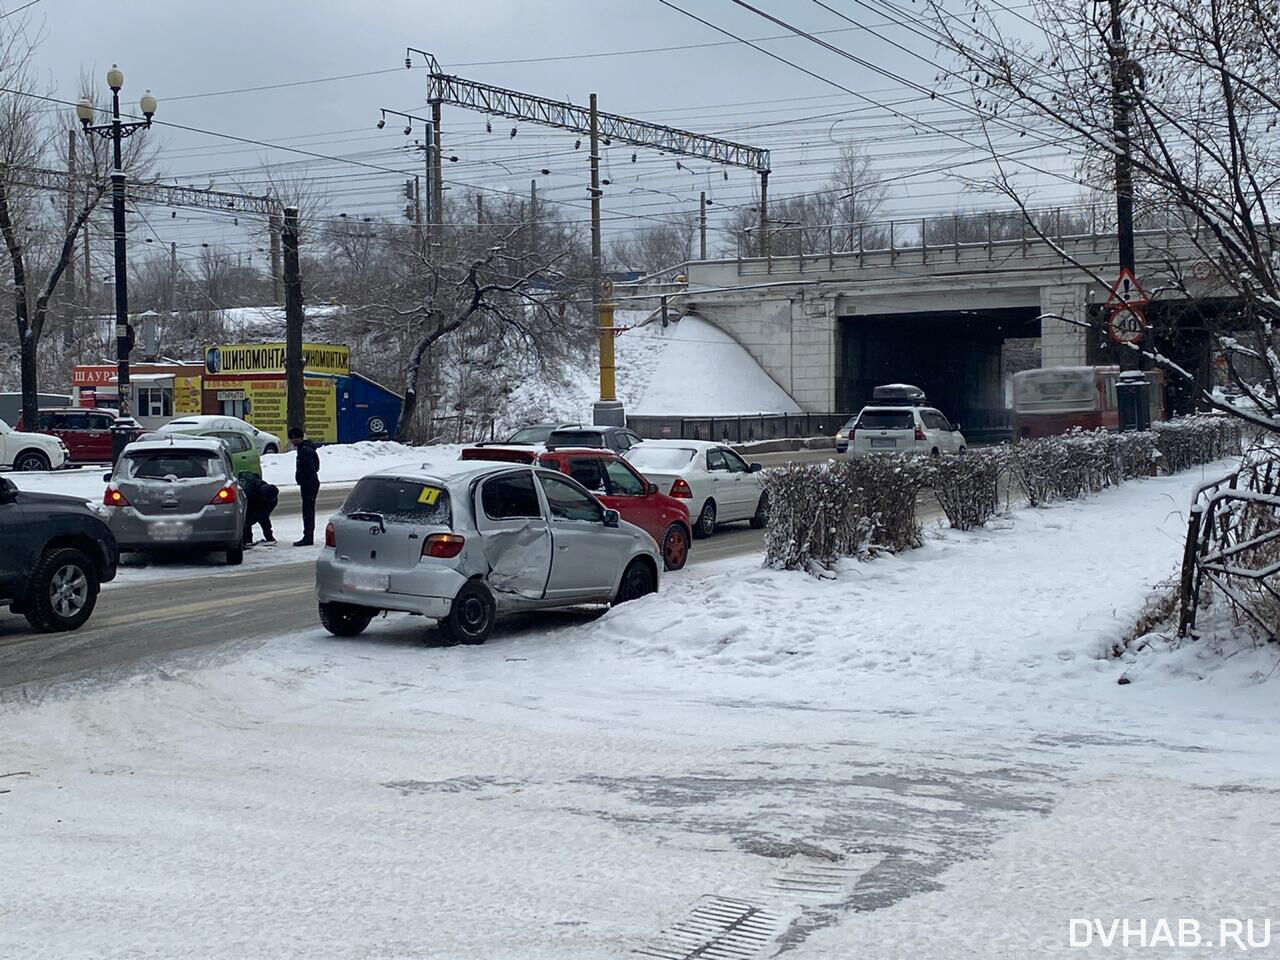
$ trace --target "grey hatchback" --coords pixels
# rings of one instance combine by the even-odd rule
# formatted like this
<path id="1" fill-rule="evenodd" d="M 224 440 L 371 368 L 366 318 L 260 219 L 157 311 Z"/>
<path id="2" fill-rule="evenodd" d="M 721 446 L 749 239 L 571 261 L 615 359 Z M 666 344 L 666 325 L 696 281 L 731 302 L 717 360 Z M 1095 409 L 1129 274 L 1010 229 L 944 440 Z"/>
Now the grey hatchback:
<path id="1" fill-rule="evenodd" d="M 438 619 L 441 632 L 454 641 L 480 644 L 488 637 L 498 612 L 528 610 L 585 603 L 619 603 L 656 591 L 662 560 L 652 536 L 605 507 L 576 482 L 558 471 L 501 462 L 462 461 L 447 470 L 401 467 L 362 478 L 325 530 L 325 546 L 315 568 L 321 624 L 334 635 L 351 636 L 361 633 L 379 611 L 399 611 Z"/>
<path id="2" fill-rule="evenodd" d="M 245 506 L 226 447 L 220 440 L 175 434 L 167 437 L 137 441 L 125 447 L 113 472 L 105 477 L 108 482 L 103 501 L 108 510 L 108 524 L 122 552 L 188 548 L 225 551 L 228 564 L 242 563 Z"/>

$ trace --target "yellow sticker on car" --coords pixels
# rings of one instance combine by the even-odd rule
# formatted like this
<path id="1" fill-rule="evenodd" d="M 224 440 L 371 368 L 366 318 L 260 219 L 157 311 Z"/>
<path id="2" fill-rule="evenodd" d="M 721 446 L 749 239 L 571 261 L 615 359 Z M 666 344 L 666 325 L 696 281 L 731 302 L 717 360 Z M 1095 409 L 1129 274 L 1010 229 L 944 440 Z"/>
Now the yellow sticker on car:
<path id="1" fill-rule="evenodd" d="M 431 506 L 435 505 L 441 492 L 440 488 L 430 487 L 423 487 L 418 498 L 418 503 Z"/>

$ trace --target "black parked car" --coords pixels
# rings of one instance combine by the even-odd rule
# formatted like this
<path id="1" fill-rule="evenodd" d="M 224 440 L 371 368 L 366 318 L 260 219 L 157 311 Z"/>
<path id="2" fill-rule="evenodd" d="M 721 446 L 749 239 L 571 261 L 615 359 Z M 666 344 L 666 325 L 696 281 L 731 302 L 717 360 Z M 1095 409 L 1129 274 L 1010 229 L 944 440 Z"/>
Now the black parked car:
<path id="1" fill-rule="evenodd" d="M 596 448 L 609 449 L 620 455 L 643 440 L 636 434 L 627 428 L 618 426 L 577 426 L 555 430 L 548 437 L 545 445 L 548 450 L 571 448 Z"/>
<path id="2" fill-rule="evenodd" d="M 0 478 L 0 540 L 5 546 L 0 552 L 0 604 L 8 604 L 12 612 L 23 614 L 36 630 L 48 632 L 75 630 L 84 624 L 93 612 L 101 584 L 115 578 L 118 559 L 117 544 L 105 521 L 81 498 L 21 491 L 7 478 Z"/>

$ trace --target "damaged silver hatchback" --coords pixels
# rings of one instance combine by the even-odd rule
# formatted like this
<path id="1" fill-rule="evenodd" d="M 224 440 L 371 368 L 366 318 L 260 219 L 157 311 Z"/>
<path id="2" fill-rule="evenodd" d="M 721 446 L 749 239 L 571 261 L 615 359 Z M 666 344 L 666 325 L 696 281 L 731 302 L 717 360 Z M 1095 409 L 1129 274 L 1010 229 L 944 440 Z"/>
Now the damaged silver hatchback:
<path id="1" fill-rule="evenodd" d="M 590 603 L 621 603 L 656 591 L 662 563 L 656 543 L 644 530 L 624 521 L 569 477 L 556 471 L 509 463 L 462 461 L 453 470 L 397 467 L 362 478 L 325 530 L 325 544 L 315 571 L 321 623 L 337 636 L 356 636 L 381 611 L 398 611 L 435 618 L 449 640 L 477 645 L 487 638 L 499 613 Z"/>

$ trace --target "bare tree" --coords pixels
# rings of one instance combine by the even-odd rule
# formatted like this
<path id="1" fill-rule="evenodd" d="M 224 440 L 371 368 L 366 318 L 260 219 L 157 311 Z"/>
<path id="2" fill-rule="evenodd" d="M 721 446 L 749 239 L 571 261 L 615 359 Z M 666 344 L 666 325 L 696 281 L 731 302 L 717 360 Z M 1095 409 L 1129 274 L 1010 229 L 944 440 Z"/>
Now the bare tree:
<path id="1" fill-rule="evenodd" d="M 647 224 L 612 243 L 612 258 L 619 266 L 649 274 L 674 268 L 693 259 L 699 228 L 696 214 L 687 211 L 673 214 L 668 222 Z"/>
<path id="2" fill-rule="evenodd" d="M 1223 402 L 1192 374 L 1148 343 L 1140 351 L 1197 392 L 1202 401 L 1272 432 L 1280 432 L 1280 351 L 1276 340 L 1280 309 L 1280 230 L 1274 217 L 1280 174 L 1280 146 L 1275 130 L 1280 109 L 1280 21 L 1272 0 L 1119 0 L 1116 19 L 1106 4 L 1071 5 L 1035 0 L 1032 11 L 1011 21 L 1008 7 L 972 0 L 966 16 L 946 10 L 942 0 L 930 0 L 934 27 L 956 59 L 989 131 L 1021 130 L 1048 141 L 1064 138 L 1085 149 L 1078 169 L 1086 182 L 1105 183 L 1119 158 L 1129 156 L 1134 176 L 1133 196 L 1139 210 L 1170 225 L 1193 253 L 1194 267 L 1173 256 L 1157 281 L 1161 297 L 1194 305 L 1225 300 L 1230 306 L 1217 322 L 1217 341 L 1232 380 L 1249 402 L 1248 408 Z M 1028 195 L 1017 183 L 999 149 L 992 150 L 996 173 L 989 183 L 1015 201 L 1038 236 L 1053 241 L 1029 213 Z"/>

